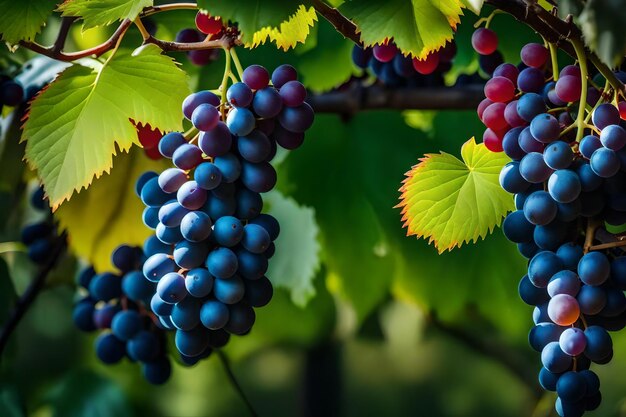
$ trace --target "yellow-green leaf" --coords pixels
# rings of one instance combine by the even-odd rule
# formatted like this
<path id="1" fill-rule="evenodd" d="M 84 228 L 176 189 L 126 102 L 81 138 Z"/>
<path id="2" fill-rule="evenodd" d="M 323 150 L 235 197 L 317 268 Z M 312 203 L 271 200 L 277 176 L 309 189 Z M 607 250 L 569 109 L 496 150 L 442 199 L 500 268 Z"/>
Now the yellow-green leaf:
<path id="1" fill-rule="evenodd" d="M 170 57 L 162 54 L 160 49 L 154 45 L 146 45 L 135 52 L 120 50 L 104 64 L 95 69 L 74 65 L 66 70 L 38 96 L 31 106 L 28 119 L 24 127 L 23 140 L 27 140 L 26 157 L 31 168 L 36 169 L 54 210 L 75 192 L 89 186 L 93 178 L 109 172 L 116 150 L 127 151 L 133 143 L 139 144 L 136 129 L 129 119 L 148 124 L 163 131 L 181 130 L 182 126 L 180 104 L 189 91 L 186 75 Z"/>
<path id="2" fill-rule="evenodd" d="M 57 2 L 56 0 L 0 0 L 0 38 L 10 44 L 16 44 L 21 40 L 32 40 L 38 34 L 48 18 L 52 13 Z"/>
<path id="3" fill-rule="evenodd" d="M 507 212 L 514 209 L 513 197 L 499 186 L 499 172 L 510 159 L 503 153 L 493 153 L 482 144 L 476 144 L 473 137 L 464 144 L 461 150 L 463 161 L 448 153 L 428 154 L 408 172 L 401 188 L 401 203 L 396 206 L 402 208 L 402 220 L 407 228 L 407 235 L 428 238 L 430 243 L 434 243 L 440 253 L 465 243 L 483 238 L 500 224 Z"/>
<path id="4" fill-rule="evenodd" d="M 58 7 L 63 16 L 83 17 L 83 30 L 99 26 L 104 26 L 120 20 L 127 19 L 134 20 L 144 7 L 152 6 L 154 0 L 100 0 L 96 1 L 88 0 L 71 0 L 65 2 Z"/>
<path id="5" fill-rule="evenodd" d="M 463 0 L 464 5 L 477 15 L 479 15 L 483 5 L 484 4 L 484 0 Z"/>
<path id="6" fill-rule="evenodd" d="M 148 159 L 140 148 L 134 146 L 129 153 L 124 153 L 115 157 L 112 171 L 95 180 L 91 186 L 64 204 L 56 211 L 55 216 L 62 228 L 68 231 L 70 248 L 74 253 L 90 262 L 98 271 L 111 270 L 110 255 L 114 248 L 123 243 L 134 245 L 142 245 L 144 240 L 153 232 L 142 223 L 142 213 L 144 206 L 135 193 L 135 181 L 143 172 L 151 170 L 159 172 L 169 166 L 166 160 L 156 161 Z"/>
<path id="7" fill-rule="evenodd" d="M 261 29 L 253 34 L 252 42 L 246 45 L 253 48 L 265 43 L 268 39 L 276 43 L 277 47 L 286 50 L 294 47 L 299 43 L 304 43 L 312 28 L 315 24 L 317 17 L 315 9 L 311 7 L 307 9 L 304 5 L 300 5 L 295 14 L 291 15 L 288 20 L 284 21 L 277 27 L 268 26 Z"/>
<path id="8" fill-rule="evenodd" d="M 356 24 L 362 41 L 367 46 L 383 43 L 391 37 L 404 54 L 410 54 L 416 57 L 425 58 L 429 53 L 442 47 L 447 41 L 452 39 L 454 34 L 453 29 L 459 24 L 462 13 L 462 4 L 460 0 L 389 0 L 385 1 L 371 0 L 352 0 L 344 3 L 340 8 L 341 12 Z"/>

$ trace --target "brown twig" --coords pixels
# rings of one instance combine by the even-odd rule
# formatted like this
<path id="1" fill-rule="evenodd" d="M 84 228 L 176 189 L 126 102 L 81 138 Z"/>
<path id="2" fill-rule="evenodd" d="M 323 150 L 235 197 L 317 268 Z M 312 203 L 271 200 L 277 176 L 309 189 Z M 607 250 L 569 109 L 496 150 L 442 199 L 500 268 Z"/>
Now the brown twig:
<path id="1" fill-rule="evenodd" d="M 175 3 L 160 5 L 151 6 L 144 8 L 142 12 L 139 15 L 139 17 L 145 17 L 162 12 L 173 10 L 193 10 L 198 9 L 197 3 Z"/>
<path id="2" fill-rule="evenodd" d="M 312 3 L 316 11 L 320 14 L 340 33 L 345 37 L 350 39 L 358 45 L 363 45 L 358 34 L 358 29 L 355 24 L 344 16 L 335 8 L 329 6 L 321 0 L 313 0 Z"/>
<path id="3" fill-rule="evenodd" d="M 72 24 L 78 18 L 74 17 L 64 17 L 63 16 L 59 33 L 51 49 L 52 53 L 60 53 L 63 49 Z"/>

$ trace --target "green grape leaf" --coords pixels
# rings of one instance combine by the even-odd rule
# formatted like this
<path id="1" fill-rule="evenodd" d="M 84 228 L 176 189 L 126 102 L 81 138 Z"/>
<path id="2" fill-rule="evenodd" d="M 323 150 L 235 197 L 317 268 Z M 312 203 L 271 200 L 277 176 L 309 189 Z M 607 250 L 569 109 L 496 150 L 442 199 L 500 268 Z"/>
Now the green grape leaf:
<path id="1" fill-rule="evenodd" d="M 459 24 L 462 13 L 462 3 L 458 0 L 443 1 L 423 0 L 390 0 L 382 2 L 377 0 L 353 0 L 344 3 L 340 8 L 341 12 L 356 24 L 362 41 L 367 46 L 383 43 L 391 37 L 395 43 L 405 55 L 410 54 L 416 57 L 424 58 L 431 52 L 440 48 L 455 35 L 453 29 Z"/>
<path id="2" fill-rule="evenodd" d="M 510 159 L 502 153 L 493 153 L 482 144 L 477 145 L 473 137 L 464 144 L 461 150 L 463 161 L 445 152 L 438 154 L 428 154 L 408 172 L 401 188 L 401 201 L 398 205 L 402 210 L 404 226 L 408 228 L 407 235 L 429 238 L 429 243 L 434 243 L 440 253 L 470 241 L 476 242 L 479 237 L 483 238 L 500 224 L 507 212 L 514 209 L 512 196 L 499 186 L 499 172 Z"/>
<path id="3" fill-rule="evenodd" d="M 626 19 L 626 9 L 622 2 L 595 0 L 589 0 L 585 5 L 583 10 L 579 17 L 580 25 L 586 42 L 590 47 L 607 66 L 614 67 L 620 63 L 626 53 L 626 36 L 624 36 L 623 24 Z"/>
<path id="4" fill-rule="evenodd" d="M 63 16 L 83 17 L 83 30 L 99 26 L 105 26 L 117 21 L 127 19 L 134 20 L 144 7 L 153 6 L 153 0 L 101 0 L 97 1 L 87 0 L 71 0 L 65 2 L 58 7 Z"/>
<path id="5" fill-rule="evenodd" d="M 133 143 L 138 144 L 137 132 L 130 119 L 150 125 L 163 131 L 182 130 L 180 104 L 189 91 L 186 75 L 170 57 L 161 54 L 161 50 L 155 45 L 147 45 L 133 52 L 121 49 L 103 65 L 95 69 L 75 65 L 62 72 L 57 79 L 44 90 L 31 105 L 28 118 L 25 124 L 22 140 L 27 140 L 26 158 L 31 168 L 36 169 L 54 210 L 74 193 L 89 186 L 94 176 L 98 177 L 111 169 L 113 155 L 119 150 L 126 152 Z"/>
<path id="6" fill-rule="evenodd" d="M 479 15 L 481 10 L 484 3 L 484 0 L 462 0 L 465 6 L 477 15 Z"/>
<path id="7" fill-rule="evenodd" d="M 70 248 L 75 254 L 87 260 L 99 271 L 114 269 L 110 261 L 110 256 L 114 248 L 123 243 L 134 245 L 142 245 L 144 240 L 152 233 L 141 221 L 144 205 L 135 193 L 135 181 L 143 172 L 151 170 L 159 172 L 167 168 L 167 162 L 149 160 L 140 148 L 134 146 L 129 153 L 121 154 L 114 159 L 113 169 L 110 174 L 103 175 L 86 190 L 80 193 L 59 208 L 54 214 L 61 228 L 68 231 Z"/>
<path id="8" fill-rule="evenodd" d="M 301 5 L 307 6 L 309 2 L 306 0 L 295 2 L 287 2 L 279 0 L 232 0 L 226 1 L 198 0 L 198 7 L 213 16 L 219 16 L 224 21 L 236 22 L 241 33 L 241 38 L 246 46 L 251 47 L 255 45 L 255 33 L 267 28 L 276 28 L 281 27 L 281 24 L 289 21 L 292 16 L 297 15 L 297 12 Z M 296 25 L 308 24 L 311 19 L 308 11 L 302 18 L 298 18 Z"/>
<path id="9" fill-rule="evenodd" d="M 351 59 L 351 53 L 353 46 L 353 42 L 339 34 L 327 21 L 323 20 L 317 25 L 318 32 L 317 46 L 302 53 L 298 57 L 297 65 L 298 71 L 302 74 L 303 82 L 311 91 L 318 92 L 328 91 L 347 81 L 356 71 Z"/>
<path id="10" fill-rule="evenodd" d="M 432 136 L 434 133 L 432 130 L 433 126 L 433 122 L 436 116 L 437 112 L 428 110 L 409 110 L 402 112 L 405 122 L 409 126 L 415 129 L 420 130 Z"/>
<path id="11" fill-rule="evenodd" d="M 277 191 L 265 194 L 264 199 L 270 208 L 268 212 L 279 220 L 281 225 L 281 233 L 276 242 L 277 251 L 271 261 L 267 275 L 275 286 L 285 288 L 290 291 L 292 300 L 296 305 L 304 307 L 315 294 L 315 289 L 312 281 L 320 265 L 320 246 L 317 240 L 319 230 L 315 218 L 315 213 L 312 208 L 300 206 L 291 198 L 287 198 Z"/>
<path id="12" fill-rule="evenodd" d="M 308 10 L 304 5 L 300 5 L 296 12 L 286 21 L 280 23 L 279 27 L 273 27 L 269 26 L 261 29 L 253 34 L 253 38 L 251 44 L 245 45 L 253 48 L 265 43 L 268 39 L 276 44 L 278 48 L 282 49 L 286 51 L 294 47 L 299 43 L 304 43 L 310 33 L 310 29 L 314 26 L 317 19 L 317 15 L 315 9 L 311 6 Z"/>
<path id="13" fill-rule="evenodd" d="M 12 44 L 16 44 L 21 40 L 33 40 L 45 24 L 48 18 L 53 12 L 57 2 L 56 0 L 25 0 L 21 1 L 9 0 L 0 0 L 0 39 Z"/>

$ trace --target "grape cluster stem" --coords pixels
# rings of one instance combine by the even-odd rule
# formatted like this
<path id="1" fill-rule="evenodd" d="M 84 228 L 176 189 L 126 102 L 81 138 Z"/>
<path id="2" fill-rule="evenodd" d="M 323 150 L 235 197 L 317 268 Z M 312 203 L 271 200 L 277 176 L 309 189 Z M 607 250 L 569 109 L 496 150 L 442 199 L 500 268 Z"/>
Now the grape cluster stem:
<path id="1" fill-rule="evenodd" d="M 230 361 L 226 355 L 222 350 L 218 349 L 214 352 L 218 357 L 231 384 L 245 405 L 251 417 L 259 417 L 259 415 L 254 408 L 252 404 L 243 390 L 236 377 L 230 365 Z"/>

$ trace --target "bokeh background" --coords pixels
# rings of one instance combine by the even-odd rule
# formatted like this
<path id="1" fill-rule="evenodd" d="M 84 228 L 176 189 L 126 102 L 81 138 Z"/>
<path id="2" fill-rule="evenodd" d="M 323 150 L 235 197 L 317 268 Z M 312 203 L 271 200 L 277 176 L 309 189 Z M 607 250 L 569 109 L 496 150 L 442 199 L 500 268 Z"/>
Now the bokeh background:
<path id="1" fill-rule="evenodd" d="M 290 231 L 288 240 L 279 238 L 274 263 L 283 265 L 270 280 L 289 284 L 277 289 L 271 304 L 257 311 L 257 321 L 249 336 L 233 338 L 225 350 L 238 381 L 260 416 L 545 416 L 554 415 L 552 394 L 543 394 L 536 381 L 541 359 L 527 344 L 527 332 L 532 325 L 532 308 L 519 301 L 516 287 L 525 270 L 525 261 L 497 229 L 484 240 L 441 255 L 425 241 L 406 236 L 396 206 L 404 173 L 425 153 L 444 151 L 458 156 L 461 145 L 474 135 L 480 141 L 483 129 L 474 111 L 444 111 L 370 112 L 351 115 L 319 114 L 302 147 L 286 156 L 278 165 L 280 197 L 269 197 L 270 204 L 284 198 L 307 212 L 306 223 L 299 215 L 280 218 L 282 231 Z M 77 296 L 74 281 L 77 269 L 88 261 L 67 257 L 59 267 L 14 334 L 1 362 L 0 385 L 0 416 L 73 417 L 175 416 L 179 417 L 246 416 L 247 411 L 227 377 L 219 360 L 214 356 L 189 369 L 176 362 L 170 382 L 154 388 L 143 380 L 138 366 L 127 361 L 111 367 L 99 363 L 93 351 L 94 335 L 79 332 L 71 322 L 72 306 Z M 321 20 L 305 44 L 285 53 L 270 45 L 239 53 L 244 64 L 260 63 L 271 69 L 284 62 L 297 66 L 307 87 L 318 93 L 341 85 L 360 72 L 350 63 L 351 44 Z M 33 186 L 34 177 L 21 161 L 15 128 L 3 131 L 0 185 L 0 240 L 16 241 L 20 225 L 30 222 L 32 215 L 10 185 L 19 177 L 23 191 Z M 596 367 L 602 383 L 603 403 L 594 416 L 626 416 L 626 339 L 623 334 L 614 334 L 615 356 L 611 364 Z M 23 253 L 5 253 L 0 261 L 0 322 L 4 321 L 16 297 L 23 292 L 35 272 Z M 540 38 L 508 16 L 498 15 L 491 26 L 500 34 L 501 50 L 507 60 L 518 63 L 519 50 L 524 43 Z M 446 81 L 451 87 L 459 74 L 474 74 L 478 69 L 477 58 L 468 42 L 476 17 L 466 14 L 456 36 L 458 54 Z M 220 59 L 203 68 L 193 67 L 183 54 L 172 54 L 189 74 L 193 89 L 216 88 L 224 68 Z M 194 12 L 171 12 L 155 17 L 158 38 L 171 39 L 179 29 L 193 25 Z M 79 28 L 70 35 L 74 48 L 91 46 L 109 37 L 106 28 L 81 32 Z M 124 234 L 117 223 L 108 241 L 137 243 L 135 233 Z M 89 238 L 89 222 L 99 212 L 78 206 L 84 225 L 81 236 Z M 40 41 L 48 43 L 59 21 L 51 20 Z M 122 46 L 138 45 L 139 33 L 129 32 Z M 152 164 L 135 149 L 135 160 L 148 167 Z M 137 218 L 126 228 L 142 228 L 141 220 Z M 31 58 L 18 51 L 19 60 Z M 111 194 L 128 192 L 121 188 Z"/>

